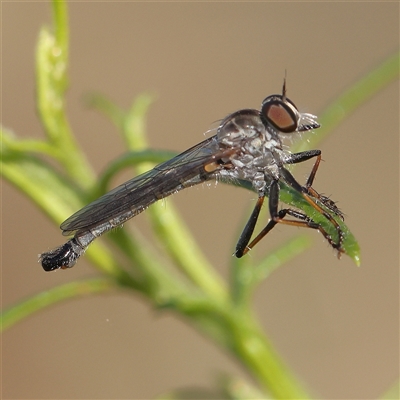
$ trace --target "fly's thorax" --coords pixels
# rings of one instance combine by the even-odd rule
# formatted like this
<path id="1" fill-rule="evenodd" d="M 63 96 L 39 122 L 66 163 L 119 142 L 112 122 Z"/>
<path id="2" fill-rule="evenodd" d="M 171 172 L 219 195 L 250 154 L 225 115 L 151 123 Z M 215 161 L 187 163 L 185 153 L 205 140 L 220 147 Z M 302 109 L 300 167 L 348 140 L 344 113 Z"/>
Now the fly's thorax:
<path id="1" fill-rule="evenodd" d="M 236 148 L 234 147 L 242 146 L 249 150 L 251 149 L 255 150 L 260 149 L 268 142 L 280 144 L 279 138 L 274 131 L 266 129 L 257 110 L 249 109 L 241 110 L 227 116 L 221 123 L 217 132 L 217 139 L 220 144 L 225 147 Z"/>
<path id="2" fill-rule="evenodd" d="M 262 189 L 265 185 L 266 176 L 270 176 L 274 178 L 279 178 L 279 165 L 282 165 L 282 144 L 276 131 L 263 123 L 257 110 L 241 110 L 228 116 L 221 124 L 217 133 L 217 140 L 222 148 L 238 149 L 229 156 L 229 163 L 233 168 L 227 169 L 221 174 L 234 178 L 247 180 L 251 182 L 255 188 Z"/>
<path id="3" fill-rule="evenodd" d="M 218 129 L 217 135 L 217 140 L 221 148 L 238 149 L 234 154 L 234 158 L 245 165 L 257 158 L 263 158 L 271 156 L 275 149 L 281 149 L 282 145 L 278 135 L 275 130 L 267 128 L 261 119 L 258 111 L 251 109 L 244 109 L 236 112 L 230 115 L 223 120 Z"/>

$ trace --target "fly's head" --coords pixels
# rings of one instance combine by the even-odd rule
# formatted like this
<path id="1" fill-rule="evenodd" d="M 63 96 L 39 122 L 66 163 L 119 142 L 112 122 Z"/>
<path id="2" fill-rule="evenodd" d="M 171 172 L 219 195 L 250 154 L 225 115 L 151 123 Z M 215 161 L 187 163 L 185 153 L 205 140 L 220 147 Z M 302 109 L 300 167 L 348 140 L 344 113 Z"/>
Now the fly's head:
<path id="1" fill-rule="evenodd" d="M 267 130 L 271 132 L 275 132 L 276 135 L 297 133 L 319 128 L 320 126 L 316 121 L 316 116 L 306 113 L 300 113 L 294 103 L 286 97 L 286 86 L 284 80 L 282 95 L 271 95 L 264 99 L 261 106 L 260 117 Z"/>

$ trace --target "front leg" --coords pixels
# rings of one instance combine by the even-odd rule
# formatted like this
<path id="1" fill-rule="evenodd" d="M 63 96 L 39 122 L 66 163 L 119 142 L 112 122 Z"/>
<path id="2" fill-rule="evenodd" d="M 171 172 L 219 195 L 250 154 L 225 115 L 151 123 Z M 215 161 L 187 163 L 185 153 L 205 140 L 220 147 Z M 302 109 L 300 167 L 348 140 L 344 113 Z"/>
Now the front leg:
<path id="1" fill-rule="evenodd" d="M 303 188 L 308 194 L 316 199 L 323 205 L 331 211 L 340 218 L 344 220 L 343 213 L 339 210 L 334 201 L 327 197 L 328 196 L 321 195 L 312 187 L 315 177 L 321 161 L 321 150 L 310 150 L 302 152 L 291 154 L 289 159 L 287 161 L 288 164 L 293 164 L 302 162 L 308 160 L 313 157 L 317 157 L 305 185 Z"/>

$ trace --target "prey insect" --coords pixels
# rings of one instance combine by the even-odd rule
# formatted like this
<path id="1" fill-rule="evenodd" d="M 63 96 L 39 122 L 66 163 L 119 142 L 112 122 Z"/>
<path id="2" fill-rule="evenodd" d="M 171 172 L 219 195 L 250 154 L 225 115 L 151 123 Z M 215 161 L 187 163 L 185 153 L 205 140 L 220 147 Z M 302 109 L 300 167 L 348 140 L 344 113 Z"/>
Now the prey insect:
<path id="1" fill-rule="evenodd" d="M 215 135 L 205 140 L 168 161 L 158 165 L 151 170 L 124 183 L 78 211 L 60 225 L 64 236 L 74 235 L 66 243 L 50 251 L 40 255 L 39 260 L 46 271 L 71 268 L 94 240 L 106 232 L 120 225 L 143 211 L 153 203 L 183 189 L 210 180 L 240 180 L 249 182 L 258 194 L 256 205 L 238 241 L 234 255 L 239 258 L 247 253 L 278 223 L 318 230 L 332 247 L 337 250 L 338 256 L 343 252 L 344 234 L 334 217 L 343 219 L 343 215 L 332 200 L 320 194 L 312 187 L 321 159 L 321 150 L 311 150 L 298 153 L 292 153 L 285 149 L 281 141 L 285 136 L 320 128 L 314 115 L 299 112 L 293 102 L 287 98 L 285 82 L 281 94 L 268 96 L 263 100 L 260 110 L 250 109 L 242 109 L 227 116 L 220 124 Z M 283 183 L 293 189 L 318 213 L 332 225 L 336 233 L 334 238 L 317 222 L 300 210 L 289 208 L 279 209 L 279 200 L 280 188 Z M 300 185 L 286 167 L 292 164 L 300 163 L 314 158 L 315 162 L 305 185 Z M 251 240 L 261 208 L 267 196 L 271 219 L 255 238 Z"/>

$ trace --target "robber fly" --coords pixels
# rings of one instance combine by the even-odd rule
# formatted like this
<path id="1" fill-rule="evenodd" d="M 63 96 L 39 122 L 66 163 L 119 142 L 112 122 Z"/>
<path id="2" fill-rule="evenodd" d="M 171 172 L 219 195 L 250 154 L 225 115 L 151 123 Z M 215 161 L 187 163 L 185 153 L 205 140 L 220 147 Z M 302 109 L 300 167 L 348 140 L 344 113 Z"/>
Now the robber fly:
<path id="1" fill-rule="evenodd" d="M 39 260 L 46 271 L 71 268 L 94 240 L 106 232 L 122 224 L 143 211 L 153 203 L 183 189 L 210 180 L 237 181 L 248 181 L 259 195 L 256 205 L 238 241 L 234 255 L 240 258 L 250 250 L 278 223 L 315 229 L 321 232 L 330 245 L 341 255 L 344 234 L 332 214 L 343 219 L 343 215 L 332 200 L 318 193 L 312 186 L 317 171 L 321 160 L 321 150 L 314 150 L 292 153 L 284 149 L 282 142 L 284 136 L 312 130 L 320 127 L 314 115 L 299 112 L 293 102 L 286 97 L 286 87 L 284 81 L 282 95 L 271 95 L 264 99 L 260 110 L 250 109 L 239 110 L 227 116 L 220 124 L 215 135 L 205 140 L 168 161 L 161 163 L 149 171 L 122 184 L 78 211 L 60 225 L 64 236 L 74 235 L 66 243 L 48 252 L 41 254 Z M 332 224 L 337 233 L 337 241 L 333 239 L 321 225 L 301 211 L 290 208 L 278 209 L 280 186 L 283 182 L 300 194 L 304 200 Z M 304 186 L 298 183 L 285 166 L 302 162 L 315 157 L 314 165 Z M 270 219 L 264 229 L 250 242 L 254 229 L 266 196 L 268 196 Z"/>

